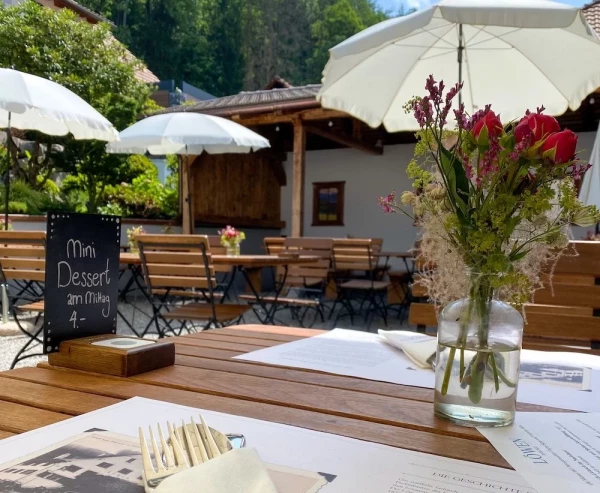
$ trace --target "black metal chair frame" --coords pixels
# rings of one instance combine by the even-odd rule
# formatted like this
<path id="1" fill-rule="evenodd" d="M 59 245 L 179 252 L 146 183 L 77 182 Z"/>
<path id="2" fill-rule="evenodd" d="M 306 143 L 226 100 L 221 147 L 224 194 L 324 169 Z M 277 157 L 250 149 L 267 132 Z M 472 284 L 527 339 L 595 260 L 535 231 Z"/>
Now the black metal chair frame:
<path id="1" fill-rule="evenodd" d="M 365 250 L 367 255 L 369 270 L 365 273 L 366 277 L 361 279 L 370 282 L 371 286 L 364 289 L 343 287 L 344 283 L 351 280 L 350 271 L 345 270 L 341 272 L 334 270 L 334 280 L 336 285 L 337 295 L 336 299 L 331 311 L 330 318 L 332 317 L 337 303 L 342 305 L 336 316 L 334 323 L 335 326 L 341 318 L 350 317 L 351 323 L 354 324 L 354 317 L 363 312 L 368 331 L 377 311 L 382 317 L 387 327 L 387 304 L 386 300 L 387 290 L 380 289 L 378 290 L 374 288 L 374 283 L 378 281 L 377 277 L 378 273 L 376 267 L 372 262 L 372 249 L 370 245 L 365 245 Z M 333 256 L 335 260 L 335 250 Z M 354 307 L 358 303 L 358 308 Z"/>

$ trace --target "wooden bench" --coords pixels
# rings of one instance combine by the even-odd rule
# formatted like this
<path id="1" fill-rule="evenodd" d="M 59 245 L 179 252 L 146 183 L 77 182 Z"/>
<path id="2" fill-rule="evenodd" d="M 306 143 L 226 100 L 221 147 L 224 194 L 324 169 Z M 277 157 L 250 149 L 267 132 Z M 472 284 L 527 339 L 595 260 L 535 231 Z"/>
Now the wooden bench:
<path id="1" fill-rule="evenodd" d="M 533 296 L 532 303 L 525 305 L 524 310 L 527 323 L 524 328 L 524 347 L 543 350 L 583 351 L 600 354 L 600 242 L 575 241 L 569 246 L 579 254 L 561 257 L 555 267 L 551 288 L 548 281 L 549 275 L 545 276 L 547 286 L 537 291 Z M 426 303 L 412 303 L 410 309 L 409 322 L 420 329 L 437 326 L 437 314 L 434 306 Z M 426 298 L 426 291 L 417 283 L 412 287 L 415 298 L 419 294 Z"/>

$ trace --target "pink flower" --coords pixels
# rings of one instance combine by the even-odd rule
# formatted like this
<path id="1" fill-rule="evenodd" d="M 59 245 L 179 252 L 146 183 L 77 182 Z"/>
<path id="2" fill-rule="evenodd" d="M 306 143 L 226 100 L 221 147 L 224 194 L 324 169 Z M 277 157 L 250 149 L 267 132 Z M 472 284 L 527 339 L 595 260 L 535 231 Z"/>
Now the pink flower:
<path id="1" fill-rule="evenodd" d="M 393 191 L 385 197 L 379 197 L 378 200 L 380 206 L 386 214 L 393 213 L 397 211 L 394 209 L 395 205 L 396 192 Z"/>
<path id="2" fill-rule="evenodd" d="M 527 138 L 531 140 L 531 145 L 534 145 L 543 140 L 552 134 L 560 131 L 560 126 L 556 119 L 551 116 L 545 115 L 538 113 L 534 114 L 530 114 L 524 117 L 515 128 L 514 134 L 516 142 L 519 143 Z"/>
<path id="3" fill-rule="evenodd" d="M 478 145 L 489 145 L 491 141 L 497 139 L 501 134 L 503 130 L 502 124 L 498 116 L 493 111 L 489 111 L 472 127 L 471 133 Z"/>
<path id="4" fill-rule="evenodd" d="M 565 164 L 574 160 L 577 143 L 577 135 L 570 130 L 566 129 L 566 130 L 552 134 L 546 138 L 541 148 L 542 155 L 546 158 L 551 159 L 556 164 Z"/>

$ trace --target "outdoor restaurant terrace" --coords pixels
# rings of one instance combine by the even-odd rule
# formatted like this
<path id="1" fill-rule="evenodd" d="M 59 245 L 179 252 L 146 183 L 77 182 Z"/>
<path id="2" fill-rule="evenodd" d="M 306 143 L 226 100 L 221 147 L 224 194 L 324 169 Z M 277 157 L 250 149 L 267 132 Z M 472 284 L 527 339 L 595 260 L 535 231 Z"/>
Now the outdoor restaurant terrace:
<path id="1" fill-rule="evenodd" d="M 9 68 L 0 68 L 0 108 L 0 121 L 6 129 L 5 229 L 0 232 L 0 492 L 97 491 L 292 493 L 449 492 L 591 493 L 599 488 L 600 410 L 600 76 L 600 0 L 581 9 L 547 0 L 443 0 L 413 13 L 377 23 L 331 48 L 321 84 L 295 86 L 277 75 L 262 89 L 158 110 L 121 131 L 81 97 L 53 81 Z M 105 142 L 107 155 L 175 156 L 179 169 L 179 219 L 158 221 L 56 210 L 44 216 L 9 215 L 9 186 L 21 144 L 11 133 L 14 129 Z"/>

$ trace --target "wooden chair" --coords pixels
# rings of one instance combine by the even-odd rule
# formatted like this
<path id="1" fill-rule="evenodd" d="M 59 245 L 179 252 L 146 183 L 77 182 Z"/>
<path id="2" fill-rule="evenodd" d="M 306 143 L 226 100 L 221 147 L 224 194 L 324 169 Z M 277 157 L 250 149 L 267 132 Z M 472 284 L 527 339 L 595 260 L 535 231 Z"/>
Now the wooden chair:
<path id="1" fill-rule="evenodd" d="M 571 242 L 571 247 L 579 254 L 575 256 L 563 256 L 555 266 L 552 285 L 537 291 L 533 296 L 532 303 L 525 306 L 525 314 L 527 322 L 524 328 L 524 347 L 531 349 L 588 352 L 600 355 L 600 242 L 579 242 Z M 409 322 L 421 329 L 437 326 L 436 312 L 433 306 L 426 303 L 411 303 Z M 425 289 L 417 283 L 413 288 L 413 293 L 426 295 Z"/>
<path id="2" fill-rule="evenodd" d="M 265 237 L 263 241 L 264 246 L 266 254 L 271 255 L 277 255 L 285 249 L 284 245 L 286 238 L 282 237 Z"/>
<path id="3" fill-rule="evenodd" d="M 41 346 L 43 342 L 40 336 L 43 330 L 43 326 L 44 300 L 46 241 L 46 232 L 16 231 L 0 231 L 0 275 L 2 284 L 6 284 L 9 301 L 9 309 L 19 329 L 28 339 L 12 361 L 11 368 L 15 367 L 18 362 L 30 357 L 42 355 L 42 352 L 26 353 L 37 346 Z M 23 314 L 34 314 L 34 322 L 30 325 L 22 319 Z"/>
<path id="4" fill-rule="evenodd" d="M 320 257 L 317 261 L 308 264 L 290 265 L 286 274 L 283 278 L 283 296 L 263 296 L 263 302 L 280 305 L 282 309 L 290 310 L 293 319 L 297 320 L 303 327 L 305 318 L 310 309 L 315 311 L 315 316 L 310 326 L 316 321 L 318 315 L 324 323 L 325 319 L 324 311 L 325 291 L 331 271 L 333 246 L 333 240 L 322 238 L 286 238 L 284 242 L 284 248 L 278 255 L 299 255 Z M 250 299 L 248 296 L 243 299 Z"/>
<path id="5" fill-rule="evenodd" d="M 385 299 L 389 282 L 377 279 L 377 264 L 378 258 L 373 255 L 372 240 L 368 239 L 345 239 L 334 241 L 333 254 L 335 269 L 334 277 L 336 285 L 337 297 L 334 309 L 338 302 L 343 306 L 337 315 L 335 323 L 346 313 L 351 319 L 351 323 L 354 323 L 354 315 L 358 312 L 364 312 L 365 320 L 369 328 L 373 316 L 377 313 L 381 314 L 387 327 L 387 309 Z M 357 311 L 352 302 L 359 302 L 359 307 Z M 356 273 L 364 273 L 366 277 L 356 277 Z"/>
<path id="6" fill-rule="evenodd" d="M 235 304 L 217 303 L 215 271 L 212 263 L 208 237 L 199 235 L 145 235 L 137 236 L 144 277 L 153 306 L 153 318 L 159 337 L 164 337 L 167 332 L 177 332 L 171 325 L 172 320 L 180 323 L 179 334 L 190 323 L 202 321 L 204 329 L 211 327 L 222 327 L 240 320 L 247 307 Z M 162 328 L 159 319 L 165 323 L 166 331 Z"/>
<path id="7" fill-rule="evenodd" d="M 284 244 L 286 238 L 282 237 L 265 237 L 263 241 L 265 253 L 269 255 L 278 255 L 285 249 Z M 273 277 L 273 283 L 276 285 L 281 282 L 283 276 L 285 272 L 285 267 L 280 266 L 271 269 Z"/>

